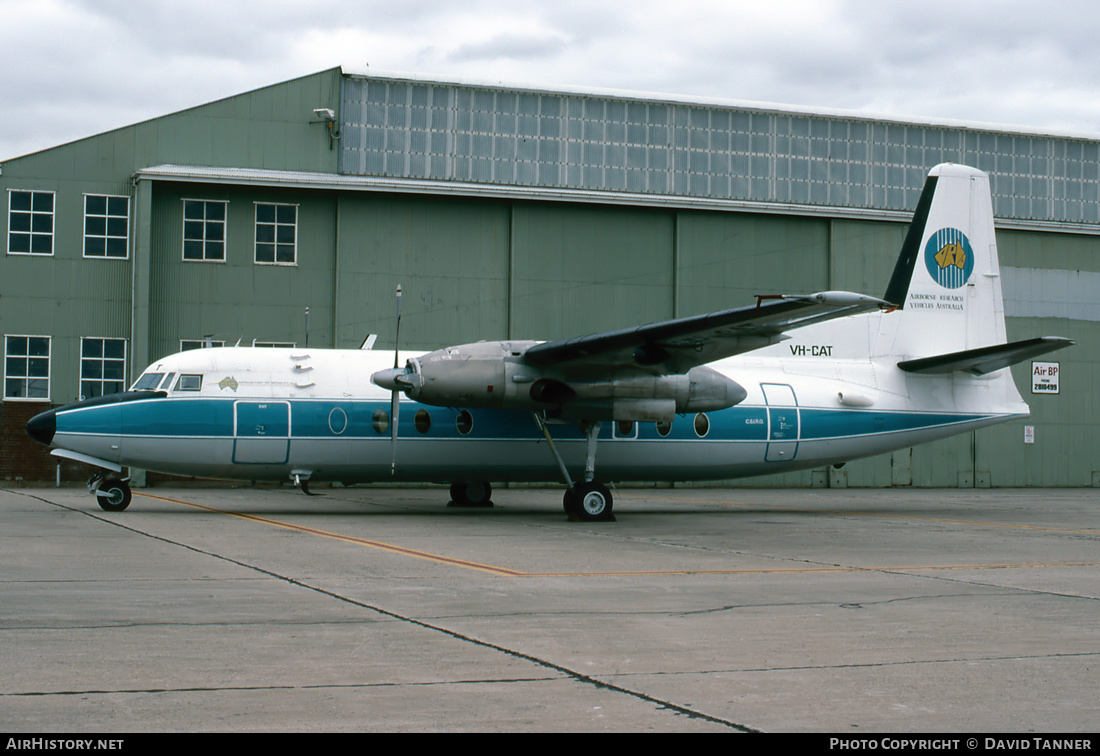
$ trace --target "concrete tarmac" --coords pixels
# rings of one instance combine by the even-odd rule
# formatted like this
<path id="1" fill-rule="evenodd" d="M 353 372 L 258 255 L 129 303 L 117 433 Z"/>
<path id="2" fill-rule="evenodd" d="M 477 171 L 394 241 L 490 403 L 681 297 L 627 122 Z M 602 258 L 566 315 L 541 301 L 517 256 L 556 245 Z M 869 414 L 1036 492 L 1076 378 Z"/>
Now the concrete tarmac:
<path id="1" fill-rule="evenodd" d="M 448 509 L 445 489 L 320 488 L 315 498 L 288 488 L 175 488 L 140 489 L 127 512 L 104 513 L 81 487 L 0 489 L 0 732 L 104 733 L 186 731 L 675 731 L 1023 733 L 1096 732 L 1100 716 L 1100 490 L 871 490 L 623 489 L 616 496 L 617 523 L 567 523 L 558 489 L 499 490 L 491 510 Z"/>

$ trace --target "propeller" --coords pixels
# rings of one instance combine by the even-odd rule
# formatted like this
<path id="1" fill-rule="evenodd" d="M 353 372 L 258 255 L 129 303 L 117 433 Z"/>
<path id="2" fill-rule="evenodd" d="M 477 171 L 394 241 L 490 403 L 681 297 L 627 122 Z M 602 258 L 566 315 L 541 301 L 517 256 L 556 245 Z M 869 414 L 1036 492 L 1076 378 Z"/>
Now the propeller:
<path id="1" fill-rule="evenodd" d="M 396 466 L 396 454 L 397 448 L 400 392 L 396 383 L 391 392 L 391 476 L 395 476 Z M 399 355 L 398 357 L 401 313 L 402 291 L 400 283 L 396 290 L 396 320 L 395 331 L 394 364 L 393 368 L 395 376 L 398 369 Z"/>

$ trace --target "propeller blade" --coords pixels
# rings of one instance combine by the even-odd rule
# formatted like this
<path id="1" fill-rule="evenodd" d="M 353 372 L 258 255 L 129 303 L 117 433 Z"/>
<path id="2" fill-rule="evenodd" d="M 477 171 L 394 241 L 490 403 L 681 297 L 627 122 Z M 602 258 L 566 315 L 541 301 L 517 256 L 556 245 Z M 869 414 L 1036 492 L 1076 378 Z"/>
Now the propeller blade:
<path id="1" fill-rule="evenodd" d="M 399 418 L 400 394 L 396 382 L 393 383 L 391 394 L 391 476 L 395 476 Z M 396 290 L 396 314 L 394 360 L 394 377 L 398 372 L 402 290 L 400 283 Z"/>

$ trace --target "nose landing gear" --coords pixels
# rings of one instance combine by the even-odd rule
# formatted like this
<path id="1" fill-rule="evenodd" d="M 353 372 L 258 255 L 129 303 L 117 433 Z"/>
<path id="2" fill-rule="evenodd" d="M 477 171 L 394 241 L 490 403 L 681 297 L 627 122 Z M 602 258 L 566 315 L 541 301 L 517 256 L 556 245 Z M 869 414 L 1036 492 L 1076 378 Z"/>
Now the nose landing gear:
<path id="1" fill-rule="evenodd" d="M 87 483 L 89 493 L 94 494 L 101 509 L 110 512 L 117 512 L 124 511 L 130 504 L 132 497 L 132 493 L 128 483 L 129 478 L 124 479 L 110 478 L 107 473 L 92 476 Z"/>

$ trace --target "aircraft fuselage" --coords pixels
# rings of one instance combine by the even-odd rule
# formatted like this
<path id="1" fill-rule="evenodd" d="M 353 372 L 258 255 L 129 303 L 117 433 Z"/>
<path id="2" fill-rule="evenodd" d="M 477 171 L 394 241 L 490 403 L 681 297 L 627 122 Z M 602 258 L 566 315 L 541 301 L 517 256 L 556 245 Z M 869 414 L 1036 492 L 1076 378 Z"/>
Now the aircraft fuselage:
<path id="1" fill-rule="evenodd" d="M 391 471 L 391 394 L 370 383 L 369 376 L 393 362 L 392 352 L 348 350 L 270 350 L 223 348 L 186 352 L 166 358 L 149 368 L 142 380 L 159 386 L 55 409 L 31 434 L 61 449 L 129 467 L 183 475 L 246 480 L 286 480 L 298 470 L 314 482 L 447 481 L 477 479 L 497 481 L 561 481 L 560 471 L 530 411 L 448 408 L 401 399 L 395 468 Z M 783 343 L 768 350 L 791 356 L 733 358 L 710 365 L 745 388 L 747 397 L 735 406 L 718 411 L 677 415 L 671 424 L 647 422 L 604 422 L 599 435 L 599 469 L 603 479 L 672 481 L 726 479 L 823 466 L 905 447 L 1026 414 L 1026 405 L 1006 403 L 996 411 L 968 412 L 956 409 L 970 405 L 990 407 L 990 401 L 966 402 L 959 392 L 995 393 L 996 381 L 905 375 L 892 363 L 837 359 L 830 344 Z M 549 428 L 568 468 L 584 469 L 586 439 L 575 424 L 551 424 Z"/>

